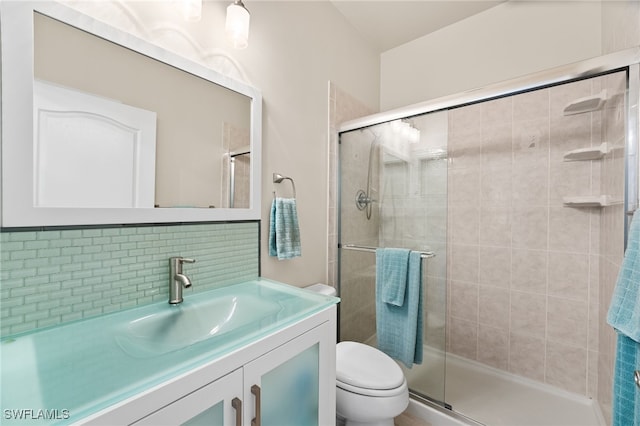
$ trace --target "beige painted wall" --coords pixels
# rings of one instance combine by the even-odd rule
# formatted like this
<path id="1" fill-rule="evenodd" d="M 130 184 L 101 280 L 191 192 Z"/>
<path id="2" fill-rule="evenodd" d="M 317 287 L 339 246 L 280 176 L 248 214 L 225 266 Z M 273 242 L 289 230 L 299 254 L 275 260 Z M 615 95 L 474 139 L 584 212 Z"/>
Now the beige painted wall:
<path id="1" fill-rule="evenodd" d="M 254 86 L 263 92 L 263 165 L 261 245 L 261 275 L 299 286 L 327 280 L 327 194 L 329 98 L 328 82 L 332 81 L 375 111 L 379 102 L 379 55 L 345 20 L 328 1 L 258 1 L 245 3 L 252 14 L 249 47 L 243 51 L 231 48 L 224 35 L 225 10 L 229 2 L 204 1 L 202 21 L 193 23 L 183 21 L 171 1 L 128 2 L 114 1 L 94 2 L 67 0 L 67 4 L 108 23 Z M 276 186 L 270 181 L 274 171 L 295 179 L 302 244 L 302 257 L 281 261 L 268 257 L 268 218 L 273 189 L 281 196 L 290 196 L 291 190 L 288 180 Z"/>
<path id="2" fill-rule="evenodd" d="M 263 182 L 262 275 L 297 285 L 304 285 L 320 281 L 327 282 L 327 184 L 329 129 L 329 80 L 372 108 L 378 107 L 378 54 L 363 41 L 329 2 L 256 2 L 252 9 L 252 16 L 261 16 L 261 27 L 257 27 L 253 44 L 261 55 L 249 58 L 247 63 L 251 78 L 263 91 L 265 106 L 263 123 L 265 147 Z M 272 172 L 278 172 L 295 179 L 302 241 L 302 257 L 291 260 L 280 261 L 267 257 L 268 215 L 273 189 L 285 196 L 292 193 L 287 181 L 275 186 L 270 180 Z"/>
<path id="3" fill-rule="evenodd" d="M 383 53 L 381 57 L 380 109 L 384 111 L 442 96 L 457 93 L 534 72 L 596 56 L 601 53 L 600 12 L 600 3 L 591 1 L 553 2 L 519 1 L 505 3 L 462 21 Z"/>
<path id="4" fill-rule="evenodd" d="M 605 54 L 621 50 L 640 45 L 640 2 L 633 0 L 607 0 L 602 3 L 602 52 Z"/>

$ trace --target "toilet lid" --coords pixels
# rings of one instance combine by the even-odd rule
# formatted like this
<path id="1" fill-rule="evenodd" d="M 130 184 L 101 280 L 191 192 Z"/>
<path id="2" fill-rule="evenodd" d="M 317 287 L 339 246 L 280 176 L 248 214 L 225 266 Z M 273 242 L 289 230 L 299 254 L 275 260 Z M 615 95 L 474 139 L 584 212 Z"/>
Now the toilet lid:
<path id="1" fill-rule="evenodd" d="M 395 361 L 383 352 L 367 345 L 355 342 L 340 342 L 336 347 L 336 379 L 339 381 L 355 387 L 367 389 L 393 389 L 402 385 L 404 381 L 404 376 L 401 369 Z"/>

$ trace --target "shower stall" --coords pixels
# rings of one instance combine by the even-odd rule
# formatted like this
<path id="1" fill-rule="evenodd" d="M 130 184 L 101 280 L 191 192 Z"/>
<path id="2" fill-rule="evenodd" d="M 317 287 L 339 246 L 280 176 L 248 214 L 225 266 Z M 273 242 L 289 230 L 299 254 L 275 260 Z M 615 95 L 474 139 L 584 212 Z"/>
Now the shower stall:
<path id="1" fill-rule="evenodd" d="M 413 400 L 481 424 L 498 425 L 599 425 L 610 416 L 612 370 L 615 353 L 615 334 L 605 322 L 606 312 L 623 254 L 629 214 L 637 208 L 638 180 L 638 50 L 631 50 L 548 71 L 501 84 L 343 123 L 339 130 L 339 185 L 338 280 L 341 299 L 340 338 L 375 345 L 375 255 L 360 248 L 399 247 L 435 254 L 423 260 L 424 362 L 404 370 Z"/>

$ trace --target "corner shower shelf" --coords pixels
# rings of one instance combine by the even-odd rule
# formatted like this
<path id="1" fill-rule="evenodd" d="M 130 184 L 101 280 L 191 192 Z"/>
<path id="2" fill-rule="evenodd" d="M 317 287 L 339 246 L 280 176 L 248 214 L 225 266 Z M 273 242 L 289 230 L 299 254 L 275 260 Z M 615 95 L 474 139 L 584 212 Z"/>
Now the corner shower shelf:
<path id="1" fill-rule="evenodd" d="M 623 149 L 623 146 L 618 146 L 612 145 L 604 141 L 602 144 L 596 147 L 591 147 L 578 149 L 566 152 L 564 155 L 564 162 L 577 161 L 600 160 L 606 155 L 614 151 Z"/>
<path id="2" fill-rule="evenodd" d="M 564 116 L 583 113 L 595 111 L 602 109 L 607 99 L 607 94 L 606 90 L 602 90 L 599 94 L 586 97 L 580 98 L 566 105 L 564 109 Z"/>
<path id="3" fill-rule="evenodd" d="M 616 200 L 608 195 L 592 195 L 590 196 L 581 196 L 563 197 L 563 202 L 565 207 L 603 207 L 610 206 L 623 203 L 622 201 Z"/>

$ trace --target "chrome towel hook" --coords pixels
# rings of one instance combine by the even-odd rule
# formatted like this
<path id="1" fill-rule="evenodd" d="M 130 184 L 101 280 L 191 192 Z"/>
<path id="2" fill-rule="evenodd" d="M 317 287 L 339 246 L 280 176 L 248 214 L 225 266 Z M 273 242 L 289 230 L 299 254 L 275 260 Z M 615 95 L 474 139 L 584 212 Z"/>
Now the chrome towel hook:
<path id="1" fill-rule="evenodd" d="M 293 191 L 293 198 L 296 198 L 296 192 L 294 180 L 290 177 L 284 176 L 278 173 L 273 173 L 273 183 L 280 183 L 284 180 L 289 180 L 291 183 Z M 273 191 L 274 197 L 275 199 L 275 191 Z"/>

